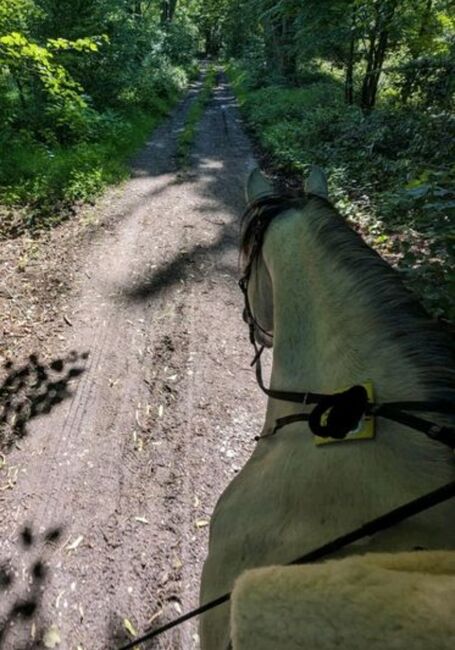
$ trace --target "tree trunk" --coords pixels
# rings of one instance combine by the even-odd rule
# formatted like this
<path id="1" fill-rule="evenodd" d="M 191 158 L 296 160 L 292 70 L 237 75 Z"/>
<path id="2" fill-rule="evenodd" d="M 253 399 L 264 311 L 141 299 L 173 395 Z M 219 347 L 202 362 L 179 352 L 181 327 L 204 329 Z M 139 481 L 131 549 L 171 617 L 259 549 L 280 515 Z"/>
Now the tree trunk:
<path id="1" fill-rule="evenodd" d="M 297 68 L 297 57 L 293 40 L 293 25 L 291 21 L 285 17 L 279 18 L 267 18 L 264 22 L 264 28 L 266 40 L 266 50 L 267 66 L 270 70 L 274 70 L 284 79 L 292 85 L 296 84 Z"/>
<path id="2" fill-rule="evenodd" d="M 264 20 L 264 29 L 265 51 L 266 66 L 267 70 L 277 72 L 279 71 L 278 57 L 277 53 L 279 49 L 276 37 L 275 27 L 272 20 L 267 16 Z"/>
<path id="3" fill-rule="evenodd" d="M 377 38 L 372 41 L 372 46 L 369 53 L 367 69 L 363 82 L 361 100 L 361 107 L 365 112 L 369 112 L 374 108 L 380 76 L 387 46 L 388 36 L 388 31 L 381 31 Z"/>
<path id="4" fill-rule="evenodd" d="M 427 0 L 426 6 L 423 14 L 421 23 L 419 31 L 419 39 L 423 37 L 428 28 L 427 26 L 433 7 L 432 8 L 433 0 Z"/>
<path id="5" fill-rule="evenodd" d="M 346 65 L 345 88 L 345 102 L 350 105 L 354 104 L 354 71 L 355 59 L 358 37 L 357 13 L 355 6 L 352 10 L 350 36 L 348 55 Z"/>
<path id="6" fill-rule="evenodd" d="M 353 33 L 352 33 L 350 41 L 349 51 L 347 65 L 346 69 L 345 88 L 345 102 L 350 105 L 352 105 L 354 100 L 353 87 L 353 80 L 354 60 L 356 39 Z"/>
<path id="7" fill-rule="evenodd" d="M 176 9 L 178 0 L 161 0 L 161 24 L 164 25 L 169 24 L 173 19 Z"/>
<path id="8" fill-rule="evenodd" d="M 395 12 L 397 4 L 397 0 L 385 0 L 376 8 L 376 17 L 375 24 L 370 34 L 370 45 L 367 57 L 367 66 L 362 86 L 361 99 L 361 106 L 364 111 L 368 112 L 372 110 L 375 104 L 378 86 L 383 64 L 387 50 L 390 28 Z"/>
<path id="9" fill-rule="evenodd" d="M 297 81 L 297 56 L 294 42 L 293 27 L 291 20 L 283 17 L 280 37 L 281 43 L 281 60 L 282 74 L 291 85 L 295 85 Z"/>
<path id="10" fill-rule="evenodd" d="M 19 78 L 20 77 L 10 70 L 10 73 L 17 87 L 20 101 L 24 113 L 27 108 L 27 104 L 25 99 L 25 95 L 22 82 Z"/>

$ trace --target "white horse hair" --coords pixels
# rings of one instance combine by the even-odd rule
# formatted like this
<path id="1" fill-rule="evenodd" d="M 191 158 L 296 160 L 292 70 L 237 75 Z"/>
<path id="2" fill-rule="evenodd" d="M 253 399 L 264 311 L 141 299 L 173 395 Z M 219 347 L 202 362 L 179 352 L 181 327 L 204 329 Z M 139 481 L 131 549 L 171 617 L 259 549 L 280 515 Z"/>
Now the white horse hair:
<path id="1" fill-rule="evenodd" d="M 402 284 L 400 278 L 345 222 L 327 200 L 327 184 L 323 172 L 315 168 L 306 183 L 307 198 L 297 208 L 284 211 L 274 218 L 266 230 L 261 249 L 253 264 L 247 291 L 253 314 L 261 327 L 273 335 L 273 361 L 270 385 L 275 390 L 331 394 L 371 379 L 377 402 L 445 399 L 453 401 L 455 394 L 455 370 L 453 346 L 448 336 L 432 322 Z M 252 456 L 218 500 L 211 522 L 209 550 L 202 574 L 201 603 L 205 603 L 231 590 L 236 578 L 248 568 L 284 564 L 390 510 L 455 479 L 455 465 L 453 453 L 416 430 L 378 418 L 374 440 L 339 442 L 317 447 L 306 422 L 297 422 L 258 442 Z M 342 555 L 371 551 L 408 551 L 416 548 L 455 549 L 455 504 L 453 500 L 368 539 L 360 546 L 349 546 Z M 229 603 L 204 614 L 200 621 L 202 650 L 226 650 L 229 644 Z M 312 409 L 269 398 L 263 433 L 270 432 L 277 418 Z M 256 170 L 249 177 L 247 195 L 249 201 L 275 193 L 269 182 Z M 247 258 L 251 251 L 251 242 L 243 240 L 242 251 Z M 423 414 L 428 419 L 445 422 L 439 414 Z"/>

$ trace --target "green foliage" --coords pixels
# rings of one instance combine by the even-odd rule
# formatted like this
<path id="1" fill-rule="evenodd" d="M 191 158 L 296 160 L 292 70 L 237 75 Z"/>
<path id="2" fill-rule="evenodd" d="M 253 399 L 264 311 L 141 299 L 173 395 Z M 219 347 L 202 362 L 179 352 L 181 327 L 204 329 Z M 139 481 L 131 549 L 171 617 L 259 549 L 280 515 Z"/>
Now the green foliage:
<path id="1" fill-rule="evenodd" d="M 394 81 L 402 102 L 416 99 L 447 108 L 453 103 L 455 54 L 455 24 L 452 0 L 306 0 L 302 2 L 298 0 L 232 0 L 220 4 L 223 13 L 215 18 L 224 27 L 223 39 L 227 57 L 242 61 L 254 88 L 266 85 L 298 86 L 311 82 L 318 62 L 323 59 L 344 79 L 345 98 L 347 103 L 360 105 L 365 112 L 371 111 L 381 94 L 383 77 L 387 75 L 387 87 Z M 213 14 L 207 12 L 206 22 Z"/>
<path id="2" fill-rule="evenodd" d="M 216 22 L 222 25 L 221 45 L 229 62 L 229 73 L 242 109 L 258 139 L 285 175 L 304 173 L 310 163 L 320 163 L 328 173 L 332 195 L 343 212 L 361 222 L 383 251 L 391 254 L 413 287 L 417 287 L 434 314 L 455 317 L 453 295 L 451 300 L 447 288 L 455 286 L 449 272 L 454 260 L 454 172 L 451 148 L 455 132 L 453 109 L 455 86 L 455 21 L 451 0 L 283 0 L 223 0 L 215 11 L 211 1 L 204 15 L 206 33 L 213 33 Z"/>
<path id="3" fill-rule="evenodd" d="M 192 64 L 198 52 L 199 42 L 199 31 L 194 21 L 185 11 L 180 14 L 177 14 L 176 19 L 169 24 L 165 32 L 164 52 L 169 59 L 176 65 L 188 69 Z"/>
<path id="4" fill-rule="evenodd" d="M 326 106 L 335 105 L 342 101 L 342 91 L 335 83 L 319 82 L 305 88 L 292 89 L 275 86 L 269 86 L 251 93 L 244 105 L 254 125 L 255 121 L 262 126 L 271 126 L 276 125 L 283 121 L 293 120 L 300 121 L 307 119 L 308 113 L 315 105 Z"/>
<path id="5" fill-rule="evenodd" d="M 118 115 L 111 112 L 101 117 L 101 124 L 97 142 L 84 142 L 68 147 L 56 146 L 52 148 L 35 142 L 26 133 L 7 151 L 0 168 L 1 202 L 5 207 L 23 205 L 27 207 L 26 216 L 19 221 L 13 210 L 9 210 L 10 220 L 3 219 L 0 225 L 0 238 L 15 236 L 27 230 L 33 232 L 57 224 L 70 213 L 74 204 L 93 200 L 107 185 L 123 179 L 129 174 L 125 161 L 140 145 L 160 119 L 160 114 L 151 115 L 135 111 L 128 114 Z M 18 176 L 22 182 L 17 183 Z"/>
<path id="6" fill-rule="evenodd" d="M 3 34 L 15 31 L 19 31 L 24 33 L 28 33 L 28 27 L 31 21 L 36 20 L 40 17 L 41 13 L 34 0 L 3 0 L 0 4 L 0 34 Z"/>
<path id="7" fill-rule="evenodd" d="M 228 70 L 245 116 L 266 151 L 272 155 L 275 166 L 287 175 L 305 176 L 310 164 L 316 163 L 324 167 L 330 182 L 330 193 L 343 213 L 363 223 L 371 242 L 385 253 L 393 256 L 411 285 L 423 298 L 428 309 L 436 315 L 455 319 L 453 295 L 453 261 L 455 257 L 455 170 L 452 159 L 452 143 L 455 137 L 455 118 L 448 112 L 409 107 L 401 108 L 393 101 L 366 115 L 357 106 L 346 106 L 342 100 L 339 85 L 335 80 L 314 83 L 302 88 L 285 88 L 272 86 L 252 91 L 248 84 L 248 76 L 239 65 L 230 65 Z"/>
<path id="8" fill-rule="evenodd" d="M 10 215 L 19 214 L 0 224 L 2 236 L 50 225 L 69 213 L 72 204 L 91 199 L 108 183 L 122 178 L 125 172 L 124 159 L 178 98 L 195 69 L 195 58 L 199 41 L 198 29 L 189 11 L 191 0 L 182 0 L 174 11 L 163 20 L 162 3 L 136 2 L 119 0 L 23 0 L 3 0 L 0 4 L 0 148 L 0 202 Z"/>
<path id="9" fill-rule="evenodd" d="M 51 50 L 66 49 L 74 49 L 78 51 L 96 51 L 98 45 L 88 38 L 73 42 L 64 39 L 50 40 L 46 48 L 31 41 L 19 32 L 12 32 L 0 37 L 0 65 L 4 65 L 14 79 L 18 87 L 23 105 L 26 105 L 26 97 L 23 90 L 24 84 L 30 85 L 34 82 L 39 81 L 42 94 L 46 95 L 45 109 L 50 108 L 55 113 L 57 108 L 62 109 L 61 121 L 68 110 L 72 115 L 86 108 L 87 104 L 82 95 L 82 87 L 71 76 L 63 66 L 55 62 L 54 55 Z"/>

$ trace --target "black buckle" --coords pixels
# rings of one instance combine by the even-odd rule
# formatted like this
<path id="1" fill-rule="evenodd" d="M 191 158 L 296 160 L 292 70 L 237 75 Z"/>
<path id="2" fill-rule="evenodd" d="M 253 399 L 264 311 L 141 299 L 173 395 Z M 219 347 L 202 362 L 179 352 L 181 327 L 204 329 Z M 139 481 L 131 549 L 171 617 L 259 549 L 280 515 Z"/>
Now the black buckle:
<path id="1" fill-rule="evenodd" d="M 357 385 L 352 387 L 344 392 L 322 398 L 309 416 L 309 425 L 312 432 L 316 435 L 322 437 L 331 437 L 337 439 L 342 439 L 346 437 L 349 432 L 353 431 L 358 427 L 362 417 L 365 415 L 368 404 L 368 395 L 366 390 L 363 386 Z M 324 425 L 321 421 L 324 415 L 326 419 Z"/>

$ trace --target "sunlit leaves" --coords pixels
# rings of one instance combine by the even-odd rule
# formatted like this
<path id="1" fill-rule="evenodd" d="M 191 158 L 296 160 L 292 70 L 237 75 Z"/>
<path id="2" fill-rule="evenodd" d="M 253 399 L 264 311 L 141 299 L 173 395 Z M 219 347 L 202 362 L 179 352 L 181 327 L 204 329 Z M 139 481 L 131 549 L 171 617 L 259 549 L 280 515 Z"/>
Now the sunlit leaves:
<path id="1" fill-rule="evenodd" d="M 34 74 L 41 82 L 43 87 L 53 99 L 63 102 L 69 102 L 76 107 L 83 108 L 87 105 L 82 95 L 82 86 L 71 77 L 63 66 L 55 62 L 54 55 L 49 49 L 29 40 L 22 34 L 17 31 L 0 37 L 0 63 L 10 67 L 12 71 L 27 75 Z"/>

